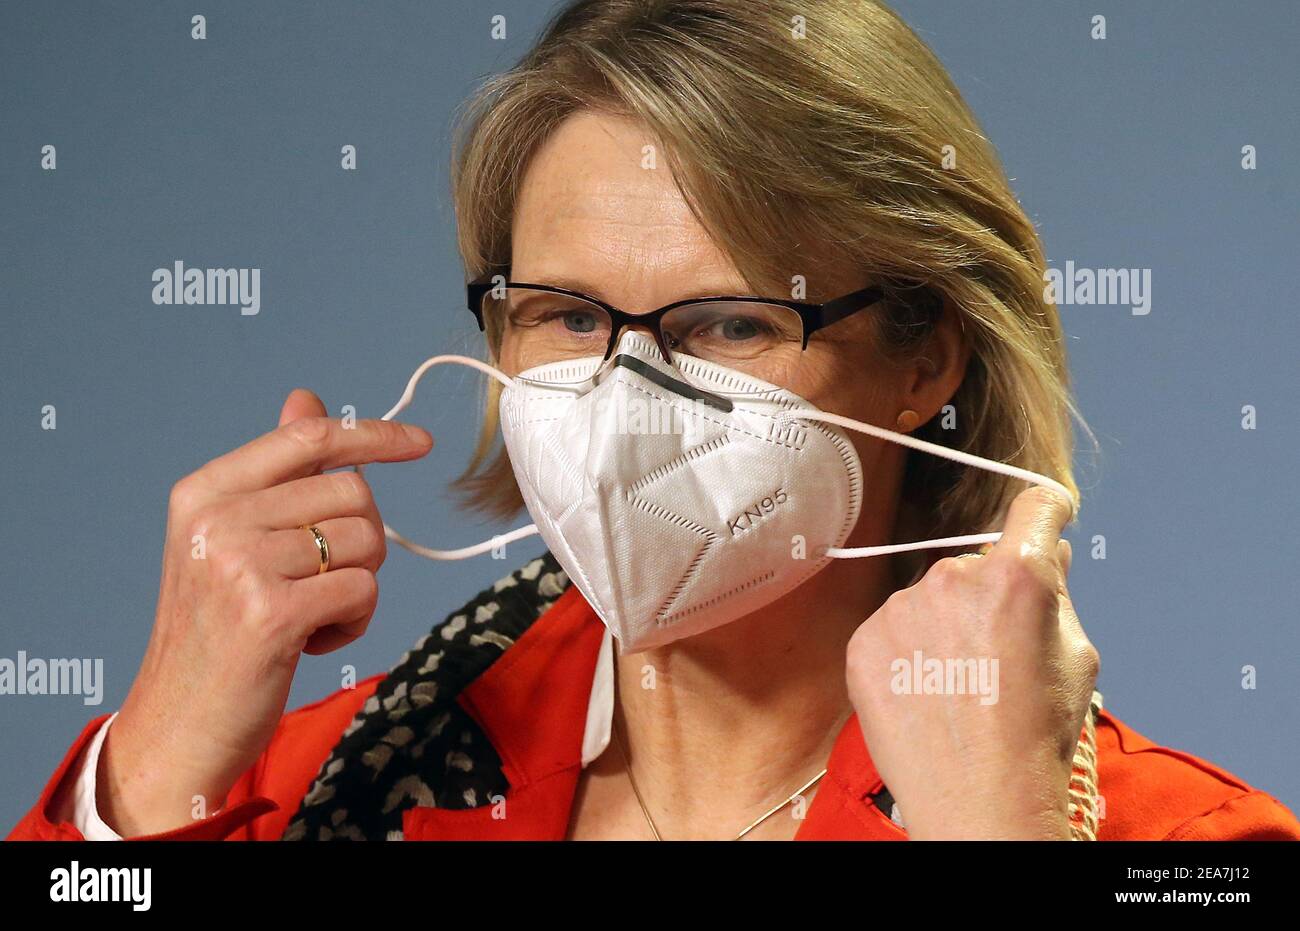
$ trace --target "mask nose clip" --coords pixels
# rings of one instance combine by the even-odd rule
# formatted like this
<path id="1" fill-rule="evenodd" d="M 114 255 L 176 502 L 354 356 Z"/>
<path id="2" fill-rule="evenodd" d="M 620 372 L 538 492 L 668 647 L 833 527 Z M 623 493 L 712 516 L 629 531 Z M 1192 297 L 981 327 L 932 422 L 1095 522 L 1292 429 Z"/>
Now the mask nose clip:
<path id="1" fill-rule="evenodd" d="M 725 413 L 730 413 L 735 407 L 730 399 L 700 389 L 670 375 L 634 356 L 620 352 L 612 361 L 611 368 L 621 367 L 629 369 L 664 389 L 689 400 L 699 402 Z"/>
<path id="2" fill-rule="evenodd" d="M 593 376 L 592 385 L 598 384 L 616 368 L 626 368 L 659 387 L 676 395 L 726 413 L 733 411 L 735 404 L 728 398 L 702 389 L 689 383 L 679 376 L 680 370 L 676 363 L 660 361 L 650 335 L 631 329 L 625 329 L 619 338 L 612 359 L 608 358 Z"/>

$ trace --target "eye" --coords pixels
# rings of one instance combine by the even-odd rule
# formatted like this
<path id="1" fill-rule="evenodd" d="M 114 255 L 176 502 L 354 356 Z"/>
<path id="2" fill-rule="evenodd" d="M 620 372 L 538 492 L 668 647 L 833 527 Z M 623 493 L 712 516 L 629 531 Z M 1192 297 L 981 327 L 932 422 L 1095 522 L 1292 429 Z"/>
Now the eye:
<path id="1" fill-rule="evenodd" d="M 734 317 L 718 323 L 720 334 L 723 338 L 730 340 L 747 340 L 759 335 L 759 329 L 753 320 L 745 317 Z"/>
<path id="2" fill-rule="evenodd" d="M 763 320 L 748 316 L 730 316 L 703 323 L 694 330 L 696 338 L 738 342 L 752 340 L 766 334 L 770 329 Z"/>
<path id="3" fill-rule="evenodd" d="M 583 310 L 564 311 L 561 315 L 562 322 L 567 330 L 577 333 L 590 333 L 595 331 L 598 325 L 597 317 L 592 312 Z"/>

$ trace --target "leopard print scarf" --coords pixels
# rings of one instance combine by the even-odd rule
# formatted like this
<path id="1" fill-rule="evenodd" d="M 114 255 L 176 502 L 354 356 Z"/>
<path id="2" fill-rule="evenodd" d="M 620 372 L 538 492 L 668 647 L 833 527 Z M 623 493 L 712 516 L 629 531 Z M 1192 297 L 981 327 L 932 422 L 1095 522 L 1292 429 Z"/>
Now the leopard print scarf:
<path id="1" fill-rule="evenodd" d="M 456 702 L 457 695 L 506 651 L 568 589 L 569 578 L 548 552 L 493 584 L 425 635 L 399 660 L 344 731 L 283 834 L 281 840 L 402 840 L 402 812 L 415 806 L 463 809 L 484 805 L 508 788 L 499 756 L 479 726 Z"/>

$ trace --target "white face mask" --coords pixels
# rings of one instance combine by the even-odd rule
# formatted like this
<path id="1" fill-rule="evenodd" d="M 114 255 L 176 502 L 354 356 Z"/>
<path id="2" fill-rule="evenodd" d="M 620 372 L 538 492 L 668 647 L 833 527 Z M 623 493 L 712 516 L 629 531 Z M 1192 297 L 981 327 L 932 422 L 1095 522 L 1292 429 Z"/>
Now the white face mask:
<path id="1" fill-rule="evenodd" d="M 627 330 L 607 363 L 598 356 L 536 367 L 512 379 L 486 363 L 458 355 L 427 359 L 412 377 L 400 402 L 382 419 L 390 419 L 409 404 L 420 377 L 435 364 L 454 361 L 492 374 L 507 386 L 500 399 L 500 425 L 518 485 L 535 524 L 461 550 L 433 550 L 410 543 L 386 525 L 389 538 L 430 559 L 463 559 L 537 532 L 626 653 L 658 646 L 734 621 L 786 595 L 828 564 L 828 560 L 996 542 L 999 532 L 872 547 L 841 549 L 856 524 L 864 491 L 860 460 L 841 427 L 1052 488 L 1069 499 L 1065 487 L 1044 476 L 822 411 L 791 392 L 721 365 L 676 353 L 672 365 L 664 360 L 654 342 L 636 330 Z"/>

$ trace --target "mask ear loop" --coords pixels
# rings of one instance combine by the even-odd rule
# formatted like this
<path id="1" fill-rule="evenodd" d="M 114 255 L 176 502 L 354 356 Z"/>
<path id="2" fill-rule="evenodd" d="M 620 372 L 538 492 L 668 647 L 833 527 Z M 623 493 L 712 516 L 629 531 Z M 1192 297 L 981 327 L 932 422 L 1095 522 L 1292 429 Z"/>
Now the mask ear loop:
<path id="1" fill-rule="evenodd" d="M 1073 498 L 1065 486 L 1055 480 L 1035 472 L 947 447 L 846 417 L 818 410 L 790 409 L 776 412 L 777 419 L 799 419 L 821 421 L 915 449 L 963 464 L 1008 476 L 1051 489 L 1070 502 L 1072 517 L 1075 509 Z M 861 558 L 920 550 L 971 546 L 997 542 L 1004 535 L 1000 531 L 897 544 L 850 548 L 828 547 L 826 555 L 836 558 Z"/>
<path id="2" fill-rule="evenodd" d="M 437 550 L 411 542 L 385 523 L 383 527 L 387 537 L 414 554 L 436 561 L 459 560 L 482 554 L 495 548 L 538 533 L 538 529 L 535 524 L 530 524 L 474 545 L 454 550 Z M 429 358 L 415 370 L 397 404 L 379 419 L 389 421 L 408 406 L 413 399 L 416 386 L 425 373 L 436 364 L 455 363 L 470 367 L 496 378 L 508 388 L 513 386 L 511 379 L 502 372 L 489 364 L 475 358 L 458 355 L 440 355 Z M 353 467 L 358 474 L 364 475 L 364 466 L 358 465 Z"/>

